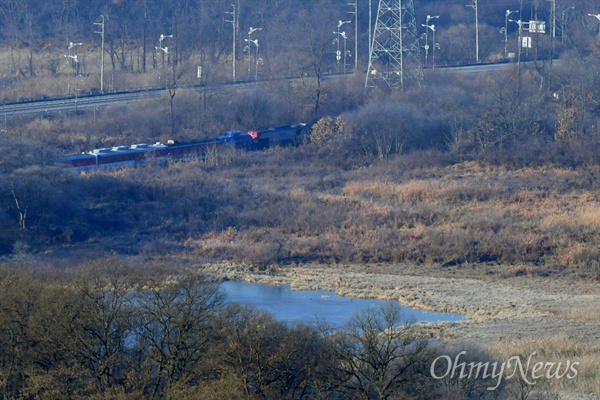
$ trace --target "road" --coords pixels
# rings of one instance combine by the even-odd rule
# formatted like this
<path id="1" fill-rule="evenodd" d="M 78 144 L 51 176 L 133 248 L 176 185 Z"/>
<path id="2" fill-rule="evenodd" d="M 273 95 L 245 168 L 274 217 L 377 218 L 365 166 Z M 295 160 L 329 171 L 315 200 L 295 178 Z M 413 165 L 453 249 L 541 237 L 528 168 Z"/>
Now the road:
<path id="1" fill-rule="evenodd" d="M 0 116 L 9 117 L 30 114 L 49 114 L 55 112 L 83 110 L 97 107 L 101 107 L 119 103 L 124 103 L 161 96 L 165 93 L 165 89 L 155 89 L 101 95 L 63 98 L 52 100 L 40 100 L 2 105 L 0 107 Z M 476 65 L 438 68 L 429 70 L 430 72 L 443 73 L 468 73 L 470 74 L 488 72 L 503 72 L 511 70 L 515 67 L 515 63 L 506 63 L 502 64 L 484 64 Z M 256 83 L 252 82 L 222 83 L 222 87 L 254 87 Z M 182 87 L 178 89 L 189 90 L 198 88 L 190 87 Z"/>
<path id="2" fill-rule="evenodd" d="M 431 72 L 443 72 L 455 74 L 465 74 L 494 73 L 500 73 L 510 71 L 514 71 L 517 67 L 517 62 L 509 62 L 511 63 L 487 64 L 477 64 L 461 66 L 445 67 L 438 67 L 434 69 L 427 69 Z M 526 69 L 550 67 L 550 62 L 545 60 L 541 60 L 536 62 L 532 61 L 524 62 L 521 63 L 521 68 Z M 557 66 L 560 62 L 560 60 L 554 59 L 552 65 Z"/>
<path id="3" fill-rule="evenodd" d="M 0 115 L 9 116 L 13 116 L 29 114 L 48 114 L 53 112 L 70 111 L 105 106 L 121 102 L 129 102 L 146 98 L 157 97 L 165 92 L 162 90 L 152 90 L 133 92 L 80 97 L 74 98 L 75 97 L 52 100 L 46 100 L 34 101 L 11 104 L 0 106 Z"/>

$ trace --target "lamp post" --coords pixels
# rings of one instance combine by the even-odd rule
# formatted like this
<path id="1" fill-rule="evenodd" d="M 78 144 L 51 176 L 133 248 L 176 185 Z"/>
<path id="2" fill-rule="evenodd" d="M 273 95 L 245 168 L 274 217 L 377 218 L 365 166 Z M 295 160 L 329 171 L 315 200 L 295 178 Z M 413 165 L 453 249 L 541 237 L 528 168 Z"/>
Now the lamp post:
<path id="1" fill-rule="evenodd" d="M 333 44 L 337 44 L 338 50 L 337 50 L 336 54 L 336 58 L 338 63 L 338 74 L 339 72 L 339 63 L 342 58 L 342 51 L 340 50 L 340 43 L 339 45 L 340 39 L 339 40 L 340 35 L 344 40 L 343 53 L 343 72 L 345 75 L 347 71 L 346 68 L 346 60 L 347 54 L 348 56 L 350 52 L 346 50 L 347 36 L 344 30 L 341 32 L 333 32 L 333 34 L 338 36 L 333 40 Z"/>
<path id="2" fill-rule="evenodd" d="M 478 16 L 478 0 L 473 0 L 473 4 L 470 4 L 466 6 L 474 9 L 475 13 L 476 36 L 476 61 L 478 64 L 479 60 L 479 35 Z"/>
<path id="3" fill-rule="evenodd" d="M 524 22 L 520 20 L 515 20 L 509 19 L 510 22 L 515 22 L 518 26 L 518 47 L 519 51 L 518 52 L 519 56 L 518 57 L 518 62 L 520 65 L 521 55 L 521 48 L 523 47 L 522 34 L 522 29 Z"/>
<path id="4" fill-rule="evenodd" d="M 233 55 L 232 66 L 232 79 L 234 83 L 236 80 L 236 43 L 237 29 L 237 25 L 236 8 L 234 4 L 232 4 L 233 10 L 225 13 L 232 15 L 232 20 L 228 20 L 225 22 L 230 22 L 233 27 L 232 51 Z"/>
<path id="5" fill-rule="evenodd" d="M 435 67 L 435 49 L 438 48 L 439 48 L 439 44 L 436 43 L 435 38 L 435 32 L 436 32 L 434 23 L 428 27 L 431 29 L 433 33 L 432 40 L 432 69 L 436 68 Z"/>
<path id="6" fill-rule="evenodd" d="M 425 66 L 429 65 L 428 64 L 428 56 L 430 45 L 429 47 L 428 38 L 428 33 L 430 28 L 435 36 L 435 26 L 433 23 L 432 25 L 422 24 L 422 26 L 426 28 L 425 37 L 426 43 L 424 47 L 425 49 L 426 60 L 425 61 Z M 435 38 L 433 38 L 434 47 L 435 45 Z M 433 48 L 432 51 L 433 53 Z"/>
<path id="7" fill-rule="evenodd" d="M 347 53 L 346 47 L 347 41 L 347 37 L 344 30 L 340 34 L 344 40 L 344 44 L 343 67 L 343 71 L 345 75 L 346 73 L 346 58 L 348 51 Z"/>
<path id="8" fill-rule="evenodd" d="M 600 37 L 600 14 L 588 14 L 588 16 L 596 18 L 599 22 L 598 34 Z"/>
<path id="9" fill-rule="evenodd" d="M 250 55 L 250 43 L 254 43 L 256 46 L 256 51 L 258 54 L 258 40 L 256 40 L 256 42 L 252 41 L 251 36 L 254 32 L 263 30 L 261 29 L 263 28 L 257 28 L 249 27 L 248 35 L 248 39 L 244 39 L 248 44 L 247 46 L 248 52 Z M 251 57 L 249 56 L 248 67 L 248 78 L 250 77 L 251 71 L 251 62 L 250 64 Z M 257 62 L 258 58 L 257 54 L 256 57 L 255 61 Z"/>
<path id="10" fill-rule="evenodd" d="M 439 16 L 435 16 L 427 15 L 425 24 L 421 25 L 426 28 L 425 33 L 425 37 L 426 43 L 424 47 L 425 49 L 425 53 L 426 57 L 425 64 L 427 67 L 428 61 L 429 46 L 428 37 L 428 32 L 430 28 L 434 33 L 435 31 L 435 26 L 433 25 L 429 25 L 429 21 L 432 19 L 439 18 Z M 434 41 L 435 43 L 435 38 Z"/>
<path id="11" fill-rule="evenodd" d="M 68 49 L 68 54 L 63 56 L 72 60 L 71 63 L 74 63 L 76 68 L 75 69 L 75 74 L 77 77 L 79 68 L 78 69 L 79 61 L 77 55 L 78 54 L 72 55 L 71 54 L 71 50 L 76 46 L 81 46 L 82 44 L 83 43 L 79 43 L 69 42 Z M 67 94 L 70 94 L 70 72 L 68 75 L 68 89 Z"/>
<path id="12" fill-rule="evenodd" d="M 167 35 L 161 34 L 159 38 L 159 46 L 155 46 L 156 49 L 161 51 L 162 61 L 162 68 L 164 68 L 164 58 L 165 54 L 169 54 L 168 46 L 162 47 L 162 43 L 164 39 L 173 37 L 173 35 Z"/>
<path id="13" fill-rule="evenodd" d="M 435 40 L 435 30 L 434 32 L 434 40 L 432 48 L 432 69 L 435 69 L 435 49 L 440 49 L 440 47 L 439 43 L 436 43 Z"/>
<path id="14" fill-rule="evenodd" d="M 75 64 L 77 66 L 79 62 L 77 56 L 78 55 L 64 55 L 65 58 L 70 58 Z M 68 74 L 67 80 L 68 78 L 68 88 L 67 93 L 69 96 L 70 92 L 70 71 Z M 78 69 L 77 67 L 76 70 Z M 77 72 L 76 73 L 77 75 Z"/>
<path id="15" fill-rule="evenodd" d="M 173 37 L 172 33 L 171 35 L 167 35 L 161 34 L 159 38 L 159 44 L 162 45 L 162 41 L 167 38 L 173 38 Z"/>
<path id="16" fill-rule="evenodd" d="M 565 33 L 567 29 L 567 24 L 566 13 L 569 11 L 574 9 L 575 8 L 574 6 L 570 6 L 563 10 L 562 15 L 562 20 L 561 18 L 562 23 L 561 30 L 561 42 L 564 43 L 565 37 Z"/>
<path id="17" fill-rule="evenodd" d="M 339 38 L 340 37 L 342 33 L 340 29 L 343 25 L 352 22 L 350 21 L 345 21 L 339 20 L 337 26 L 337 31 L 333 32 L 336 36 L 337 47 L 336 58 L 338 66 L 338 73 L 340 72 L 340 68 L 339 65 L 342 57 L 341 54 Z M 344 31 L 344 35 L 345 37 L 345 33 Z"/>
<path id="18" fill-rule="evenodd" d="M 508 55 L 508 47 L 507 49 L 508 35 L 507 33 L 508 29 L 508 17 L 513 13 L 518 13 L 519 11 L 520 10 L 516 10 L 512 11 L 507 9 L 505 15 L 505 27 L 504 32 L 505 36 L 504 43 L 504 58 L 506 59 Z"/>
<path id="19" fill-rule="evenodd" d="M 104 49 L 105 27 L 105 19 L 104 15 L 99 16 L 102 18 L 102 22 L 98 23 L 99 22 L 95 22 L 94 25 L 98 25 L 102 28 L 100 32 L 95 31 L 94 33 L 102 35 L 101 36 L 101 67 L 100 72 L 101 70 L 100 83 L 100 93 L 104 93 L 103 89 L 104 73 Z"/>
<path id="20" fill-rule="evenodd" d="M 251 40 L 247 39 L 244 40 L 248 43 L 248 47 L 251 44 L 255 45 L 255 82 L 257 82 L 258 78 L 258 63 L 259 65 L 258 50 L 259 48 L 258 39 Z M 250 47 L 247 48 L 250 49 Z"/>

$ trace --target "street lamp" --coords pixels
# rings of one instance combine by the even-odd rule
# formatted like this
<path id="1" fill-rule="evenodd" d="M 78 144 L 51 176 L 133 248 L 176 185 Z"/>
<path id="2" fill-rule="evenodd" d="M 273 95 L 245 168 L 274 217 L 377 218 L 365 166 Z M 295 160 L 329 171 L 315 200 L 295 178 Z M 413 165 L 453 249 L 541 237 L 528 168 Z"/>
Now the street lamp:
<path id="1" fill-rule="evenodd" d="M 100 93 L 104 93 L 103 89 L 104 73 L 104 49 L 105 27 L 105 19 L 104 15 L 101 15 L 102 21 L 101 23 L 95 22 L 94 25 L 98 25 L 102 28 L 100 32 L 95 31 L 94 33 L 102 35 L 101 36 L 101 67 L 100 88 Z M 144 65 L 145 67 L 145 63 L 144 61 Z"/>
<path id="2" fill-rule="evenodd" d="M 166 54 L 168 55 L 169 53 L 168 46 L 162 47 L 162 43 L 164 39 L 169 38 L 173 38 L 173 35 L 167 35 L 161 34 L 159 38 L 159 46 L 155 46 L 156 50 L 160 50 L 162 53 L 161 52 L 162 58 L 162 66 L 164 69 L 164 55 Z"/>
<path id="3" fill-rule="evenodd" d="M 333 34 L 338 36 L 333 40 L 333 44 L 337 44 L 338 48 L 337 52 L 336 53 L 336 57 L 338 64 L 338 74 L 339 72 L 339 62 L 342 58 L 342 53 L 340 49 L 339 51 L 340 46 L 339 43 L 339 39 L 340 35 L 344 40 L 343 55 L 343 73 L 346 74 L 346 56 L 348 55 L 349 51 L 346 50 L 346 46 L 347 36 L 344 30 L 341 32 L 333 32 Z"/>
<path id="4" fill-rule="evenodd" d="M 258 57 L 258 40 L 254 41 L 252 41 L 251 36 L 254 32 L 263 30 L 261 29 L 263 28 L 257 28 L 249 27 L 248 35 L 248 39 L 244 39 L 248 44 L 246 48 L 247 48 L 249 54 L 250 54 L 250 43 L 254 43 L 256 46 L 256 57 L 255 62 L 257 63 Z M 251 73 L 250 71 L 251 67 L 251 63 L 250 62 L 251 58 L 249 55 L 248 65 L 248 77 L 249 79 Z M 258 65 L 258 64 L 256 64 L 256 69 Z"/>
<path id="5" fill-rule="evenodd" d="M 575 8 L 574 6 L 570 6 L 563 10 L 562 14 L 562 18 L 561 35 L 561 39 L 562 43 L 564 43 L 565 35 L 566 29 L 567 31 L 567 26 L 566 13 L 569 11 L 574 9 Z"/>
<path id="6" fill-rule="evenodd" d="M 161 34 L 159 38 L 159 44 L 162 45 L 162 41 L 167 38 L 173 38 L 173 37 L 172 33 L 171 35 L 167 35 Z"/>
<path id="7" fill-rule="evenodd" d="M 588 16 L 592 17 L 596 17 L 594 18 L 598 19 L 599 23 L 599 27 L 598 34 L 600 37 L 600 14 L 588 14 Z"/>
<path id="8" fill-rule="evenodd" d="M 435 49 L 440 49 L 440 44 L 435 42 L 435 30 L 434 33 L 434 40 L 432 48 L 432 69 L 436 68 L 435 67 Z"/>
<path id="9" fill-rule="evenodd" d="M 518 34 L 518 43 L 519 53 L 518 62 L 520 65 L 521 55 L 521 48 L 523 47 L 522 36 L 522 30 L 524 22 L 520 20 L 515 20 L 509 19 L 510 22 L 515 22 L 518 26 L 519 27 Z M 527 51 L 529 47 L 527 45 Z"/>
<path id="10" fill-rule="evenodd" d="M 342 57 L 341 54 L 339 39 L 339 36 L 342 36 L 342 31 L 341 33 L 340 29 L 343 25 L 352 22 L 350 21 L 345 21 L 339 20 L 337 24 L 337 31 L 333 32 L 336 36 L 336 40 L 333 42 L 337 42 L 337 47 L 336 58 L 338 66 L 338 74 L 340 71 L 339 65 Z M 343 34 L 344 39 L 346 39 L 345 31 Z"/>
<path id="11" fill-rule="evenodd" d="M 507 43 L 508 41 L 508 33 L 507 35 L 508 29 L 508 17 L 513 13 L 519 13 L 519 10 L 516 10 L 512 11 L 507 9 L 505 15 L 505 27 L 504 32 L 505 36 L 504 45 L 504 58 L 506 59 L 508 55 Z"/>
<path id="12" fill-rule="evenodd" d="M 259 66 L 258 50 L 259 48 L 258 39 L 251 40 L 247 39 L 244 40 L 248 43 L 250 44 L 248 45 L 253 44 L 255 45 L 255 82 L 257 82 L 258 78 L 258 64 Z M 249 51 L 249 47 L 248 47 L 248 48 Z"/>
<path id="13" fill-rule="evenodd" d="M 429 25 L 428 28 L 432 30 L 433 34 L 432 41 L 432 69 L 435 68 L 435 51 L 436 47 L 439 48 L 439 44 L 436 43 L 435 38 L 435 32 L 436 32 L 434 23 L 433 25 Z"/>
<path id="14" fill-rule="evenodd" d="M 347 37 L 344 30 L 340 34 L 344 40 L 344 47 L 343 66 L 343 71 L 345 75 L 346 73 L 346 61 L 347 51 L 346 49 Z"/>
<path id="15" fill-rule="evenodd" d="M 68 54 L 63 56 L 72 60 L 72 66 L 73 68 L 73 62 L 75 66 L 75 74 L 77 77 L 79 70 L 79 61 L 77 55 L 71 55 L 71 51 L 74 47 L 83 45 L 80 43 L 69 42 L 68 47 Z M 68 93 L 66 94 L 70 94 L 70 74 L 68 74 Z"/>
<path id="16" fill-rule="evenodd" d="M 426 44 L 424 45 L 426 57 L 425 64 L 427 67 L 428 61 L 429 46 L 428 37 L 428 32 L 430 28 L 435 34 L 435 26 L 433 25 L 429 25 L 429 21 L 432 19 L 439 18 L 439 16 L 435 16 L 427 15 L 425 24 L 421 25 L 426 28 L 425 35 Z M 435 44 L 435 40 L 434 38 L 434 42 Z"/>

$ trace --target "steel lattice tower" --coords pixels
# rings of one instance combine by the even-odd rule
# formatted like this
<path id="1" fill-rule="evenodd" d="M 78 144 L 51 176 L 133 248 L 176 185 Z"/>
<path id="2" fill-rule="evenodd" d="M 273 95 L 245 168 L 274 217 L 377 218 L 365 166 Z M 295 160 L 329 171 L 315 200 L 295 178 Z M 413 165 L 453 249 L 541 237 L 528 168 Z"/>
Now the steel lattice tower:
<path id="1" fill-rule="evenodd" d="M 383 81 L 391 88 L 403 88 L 407 80 L 415 80 L 420 83 L 422 76 L 422 67 L 419 54 L 420 50 L 416 24 L 413 0 L 379 0 L 378 12 L 371 44 L 369 62 L 365 86 L 366 88 L 378 86 Z"/>

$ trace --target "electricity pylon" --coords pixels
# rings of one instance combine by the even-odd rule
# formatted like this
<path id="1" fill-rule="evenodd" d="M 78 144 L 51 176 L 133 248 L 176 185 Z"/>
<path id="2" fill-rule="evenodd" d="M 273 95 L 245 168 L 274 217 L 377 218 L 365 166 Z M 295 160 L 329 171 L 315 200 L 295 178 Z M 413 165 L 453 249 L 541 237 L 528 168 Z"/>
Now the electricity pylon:
<path id="1" fill-rule="evenodd" d="M 422 80 L 422 65 L 420 61 L 420 53 L 419 38 L 417 32 L 413 0 L 379 0 L 378 12 L 371 44 L 369 62 L 365 85 L 366 89 L 379 86 L 384 83 L 392 89 L 397 88 L 403 89 L 409 80 L 420 84 Z"/>

